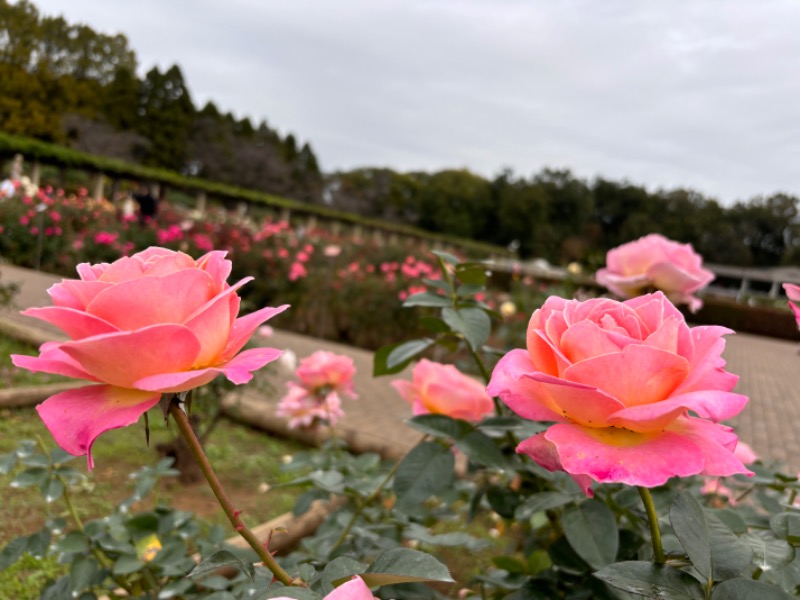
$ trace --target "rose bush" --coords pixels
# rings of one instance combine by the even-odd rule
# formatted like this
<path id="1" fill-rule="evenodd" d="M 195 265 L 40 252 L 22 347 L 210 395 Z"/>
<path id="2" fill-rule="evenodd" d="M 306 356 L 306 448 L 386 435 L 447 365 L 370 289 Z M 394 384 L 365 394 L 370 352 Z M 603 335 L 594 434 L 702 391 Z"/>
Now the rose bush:
<path id="1" fill-rule="evenodd" d="M 240 303 L 236 290 L 253 278 L 246 278 L 231 286 L 226 282 L 232 268 L 223 251 L 211 252 L 196 260 L 180 252 L 154 247 L 108 264 L 79 264 L 79 280 L 64 280 L 48 290 L 55 306 L 28 309 L 22 313 L 51 323 L 65 332 L 71 341 L 44 343 L 38 357 L 12 355 L 14 365 L 36 372 L 47 372 L 90 381 L 90 385 L 54 395 L 36 408 L 61 448 L 74 455 L 86 455 L 92 468 L 91 447 L 97 437 L 107 430 L 133 424 L 166 393 L 185 392 L 223 375 L 236 385 L 250 381 L 253 372 L 279 357 L 282 352 L 271 348 L 257 348 L 240 352 L 254 331 L 267 320 L 289 307 L 267 307 L 237 319 Z"/>
<path id="2" fill-rule="evenodd" d="M 630 298 L 640 294 L 650 288 L 661 290 L 676 304 L 688 304 L 691 311 L 695 311 L 702 307 L 702 301 L 692 294 L 714 280 L 714 273 L 702 267 L 702 257 L 695 252 L 691 244 L 681 244 L 668 239 L 658 234 L 651 234 L 611 250 L 607 254 L 606 267 L 596 272 L 596 280 L 614 293 L 624 298 Z"/>
<path id="3" fill-rule="evenodd" d="M 470 377 L 463 374 L 453 365 L 446 365 L 423 359 L 413 368 L 412 381 L 400 380 L 393 381 L 392 385 L 404 399 L 411 404 L 415 415 L 434 413 L 471 421 L 479 421 L 494 410 L 494 406 L 483 385 Z"/>
<path id="4" fill-rule="evenodd" d="M 544 432 L 522 441 L 517 449 L 550 471 L 563 470 L 570 474 L 589 496 L 592 482 L 618 482 L 649 487 L 661 485 L 672 476 L 708 475 L 721 476 L 750 472 L 734 454 L 738 439 L 731 429 L 718 423 L 739 413 L 748 401 L 745 396 L 731 392 L 739 377 L 725 371 L 721 354 L 727 329 L 714 326 L 689 328 L 680 312 L 659 292 L 623 302 L 606 299 L 594 299 L 583 302 L 552 297 L 532 315 L 527 332 L 527 349 L 514 349 L 498 361 L 487 392 L 500 397 L 514 412 L 527 419 L 556 422 Z"/>

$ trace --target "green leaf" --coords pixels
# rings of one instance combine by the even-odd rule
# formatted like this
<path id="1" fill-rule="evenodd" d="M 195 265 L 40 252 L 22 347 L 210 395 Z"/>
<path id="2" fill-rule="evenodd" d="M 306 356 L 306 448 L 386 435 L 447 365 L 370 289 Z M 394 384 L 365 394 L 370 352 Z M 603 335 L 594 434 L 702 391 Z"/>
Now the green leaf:
<path id="1" fill-rule="evenodd" d="M 454 473 L 454 456 L 450 449 L 435 442 L 423 442 L 412 449 L 403 459 L 399 466 L 394 478 L 393 488 L 397 498 L 397 507 L 404 508 L 413 506 L 440 492 L 449 488 L 452 484 Z"/>
<path id="2" fill-rule="evenodd" d="M 427 338 L 423 338 L 398 344 L 390 345 L 379 348 L 374 355 L 373 368 L 373 376 L 377 377 L 382 375 L 398 373 L 417 355 L 433 344 L 433 340 Z"/>
<path id="3" fill-rule="evenodd" d="M 671 567 L 642 561 L 629 561 L 612 564 L 594 573 L 594 576 L 615 588 L 631 593 L 638 594 L 648 599 L 667 600 L 701 600 L 705 598 L 705 593 L 699 582 L 687 573 Z"/>
<path id="4" fill-rule="evenodd" d="M 455 265 L 459 265 L 460 261 L 457 257 L 449 253 L 443 251 L 433 250 L 432 253 L 444 262 L 449 263 Z"/>
<path id="5" fill-rule="evenodd" d="M 308 478 L 318 487 L 329 492 L 340 493 L 344 490 L 345 478 L 341 472 L 332 470 L 330 471 L 315 471 L 309 474 Z"/>
<path id="6" fill-rule="evenodd" d="M 712 557 L 712 575 L 714 580 L 719 582 L 736 577 L 752 562 L 753 552 L 748 543 L 737 536 L 714 514 L 707 512 L 706 517 L 709 527 Z"/>
<path id="7" fill-rule="evenodd" d="M 709 527 L 703 507 L 689 492 L 684 491 L 678 494 L 671 503 L 669 515 L 670 522 L 677 537 L 698 573 L 707 580 L 712 577 L 712 553 Z"/>
<path id="8" fill-rule="evenodd" d="M 472 263 L 473 264 L 461 264 L 457 266 L 455 272 L 456 276 L 462 283 L 481 287 L 485 286 L 487 279 L 486 270 L 485 266 Z"/>
<path id="9" fill-rule="evenodd" d="M 756 533 L 750 533 L 743 535 L 741 539 L 749 544 L 753 553 L 753 564 L 765 572 L 779 569 L 791 563 L 795 556 L 795 550 L 789 543 L 782 539 L 777 538 L 772 532 L 764 531 L 760 531 Z"/>
<path id="10" fill-rule="evenodd" d="M 742 578 L 737 577 L 726 581 L 714 587 L 710 600 L 788 600 L 795 597 L 787 593 L 778 587 L 750 579 Z"/>
<path id="11" fill-rule="evenodd" d="M 525 574 L 528 572 L 527 565 L 517 558 L 509 556 L 498 556 L 492 558 L 492 562 L 497 568 L 502 569 L 510 573 Z"/>
<path id="12" fill-rule="evenodd" d="M 96 583 L 96 579 L 100 573 L 101 570 L 94 557 L 90 558 L 86 556 L 77 556 L 72 562 L 70 569 L 71 588 L 73 592 L 80 592 Z"/>
<path id="13" fill-rule="evenodd" d="M 89 550 L 88 538 L 83 534 L 79 532 L 70 532 L 56 542 L 54 548 L 55 552 L 62 553 L 87 553 Z"/>
<path id="14" fill-rule="evenodd" d="M 252 581 L 255 572 L 252 564 L 241 559 L 228 550 L 221 550 L 216 552 L 204 560 L 188 573 L 187 577 L 198 577 L 215 571 L 222 567 L 229 566 L 233 566 L 247 574 Z"/>
<path id="15" fill-rule="evenodd" d="M 334 581 L 347 581 L 355 574 L 363 573 L 368 566 L 348 556 L 341 556 L 336 558 L 326 565 L 319 577 L 320 587 L 320 591 L 327 595 L 335 589 Z"/>
<path id="16" fill-rule="evenodd" d="M 423 316 L 418 319 L 420 324 L 427 329 L 427 330 L 437 334 L 442 333 L 447 333 L 451 332 L 450 327 L 441 319 L 437 317 L 427 316 Z"/>
<path id="17" fill-rule="evenodd" d="M 577 554 L 591 566 L 596 569 L 606 566 L 615 560 L 619 545 L 619 534 L 614 516 L 610 509 L 602 502 L 595 500 L 588 500 L 576 506 L 567 507 L 562 514 L 562 524 L 567 540 Z"/>
<path id="18" fill-rule="evenodd" d="M 52 477 L 45 480 L 40 487 L 42 495 L 47 503 L 50 503 L 60 498 L 64 492 L 64 486 L 61 480 L 56 477 Z"/>
<path id="19" fill-rule="evenodd" d="M 51 540 L 51 535 L 49 531 L 45 529 L 28 536 L 26 550 L 31 555 L 38 558 L 46 557 Z"/>
<path id="20" fill-rule="evenodd" d="M 770 527 L 778 537 L 785 539 L 790 543 L 794 545 L 800 545 L 800 513 L 792 512 L 785 512 L 774 515 L 770 521 Z"/>
<path id="21" fill-rule="evenodd" d="M 450 298 L 435 293 L 427 292 L 420 292 L 411 295 L 403 302 L 402 306 L 405 308 L 418 306 L 425 307 L 435 307 L 440 308 L 452 306 L 453 302 Z"/>
<path id="22" fill-rule="evenodd" d="M 13 479 L 9 485 L 13 488 L 19 488 L 31 486 L 41 486 L 48 477 L 48 470 L 42 467 L 33 467 L 22 471 Z"/>
<path id="23" fill-rule="evenodd" d="M 17 461 L 17 456 L 15 452 L 11 452 L 6 454 L 0 455 L 0 475 L 5 475 L 9 473 L 13 470 L 16 465 Z"/>
<path id="24" fill-rule="evenodd" d="M 504 518 L 510 519 L 514 517 L 515 512 L 519 505 L 521 496 L 516 492 L 506 487 L 495 485 L 491 485 L 486 492 L 486 499 L 492 509 Z"/>
<path id="25" fill-rule="evenodd" d="M 441 279 L 437 279 L 423 278 L 422 281 L 425 285 L 443 291 L 447 295 L 453 294 L 453 287 L 446 281 Z"/>
<path id="26" fill-rule="evenodd" d="M 524 520 L 529 518 L 535 513 L 563 506 L 573 501 L 576 497 L 557 491 L 550 491 L 536 494 L 530 496 L 519 506 L 515 512 L 514 518 L 518 520 Z"/>
<path id="27" fill-rule="evenodd" d="M 482 309 L 476 308 L 464 308 L 460 309 L 448 308 L 442 309 L 442 319 L 455 331 L 462 334 L 469 345 L 474 350 L 480 348 L 488 339 L 491 328 L 491 322 L 489 317 Z"/>
<path id="28" fill-rule="evenodd" d="M 447 567 L 431 555 L 419 551 L 406 548 L 394 548 L 382 552 L 360 577 L 364 580 L 369 587 L 398 583 L 417 582 L 453 582 Z"/>
<path id="29" fill-rule="evenodd" d="M 28 537 L 18 537 L 7 544 L 0 553 L 0 570 L 4 570 L 16 562 L 26 550 L 28 543 Z"/>
<path id="30" fill-rule="evenodd" d="M 118 558 L 113 567 L 112 571 L 114 575 L 123 575 L 133 573 L 144 567 L 145 563 L 136 556 L 124 555 Z"/>
<path id="31" fill-rule="evenodd" d="M 475 430 L 474 426 L 465 420 L 457 419 L 441 414 L 426 414 L 414 416 L 406 421 L 408 425 L 423 433 L 437 437 L 448 439 L 460 439 Z"/>
<path id="32" fill-rule="evenodd" d="M 454 441 L 457 448 L 475 462 L 491 467 L 502 469 L 506 468 L 508 464 L 502 452 L 493 440 L 478 430 L 474 430 L 463 437 Z"/>

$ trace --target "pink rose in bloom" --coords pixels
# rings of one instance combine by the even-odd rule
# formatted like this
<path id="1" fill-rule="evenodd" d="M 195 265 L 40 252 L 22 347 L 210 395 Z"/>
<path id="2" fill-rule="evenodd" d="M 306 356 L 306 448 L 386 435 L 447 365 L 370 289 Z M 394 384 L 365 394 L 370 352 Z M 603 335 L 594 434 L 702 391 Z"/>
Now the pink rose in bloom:
<path id="1" fill-rule="evenodd" d="M 316 351 L 301 361 L 295 373 L 302 386 L 312 392 L 333 392 L 346 394 L 353 398 L 357 398 L 353 385 L 353 379 L 356 370 L 353 360 L 348 356 L 340 355 L 327 351 Z"/>
<path id="2" fill-rule="evenodd" d="M 280 400 L 276 409 L 276 415 L 289 420 L 289 427 L 293 429 L 298 428 L 312 428 L 316 423 L 326 421 L 332 426 L 344 415 L 341 405 L 341 397 L 334 392 L 323 394 L 311 392 L 305 387 L 294 382 L 287 382 L 287 394 Z"/>
<path id="3" fill-rule="evenodd" d="M 289 307 L 265 308 L 237 319 L 240 303 L 236 290 L 253 278 L 246 278 L 231 287 L 226 281 L 232 265 L 223 252 L 214 251 L 196 260 L 185 254 L 153 246 L 144 251 L 108 264 L 80 264 L 77 268 L 80 280 L 64 280 L 48 290 L 55 306 L 28 309 L 22 313 L 48 322 L 62 329 L 71 338 L 67 343 L 48 342 L 41 347 L 39 356 L 12 355 L 13 363 L 19 368 L 88 380 L 92 385 L 54 395 L 36 408 L 61 448 L 74 455 L 87 454 L 90 469 L 93 465 L 91 447 L 97 437 L 107 430 L 134 424 L 142 414 L 159 402 L 162 394 L 188 391 L 223 375 L 238 385 L 251 380 L 253 372 L 279 357 L 282 352 L 271 348 L 257 348 L 240 352 L 253 332 L 268 319 Z"/>
<path id="4" fill-rule="evenodd" d="M 434 413 L 474 422 L 479 421 L 494 411 L 494 405 L 484 386 L 473 378 L 463 374 L 453 365 L 446 365 L 422 359 L 415 366 L 412 373 L 412 381 L 396 380 L 391 383 L 401 396 L 412 405 L 414 415 Z"/>
<path id="5" fill-rule="evenodd" d="M 800 307 L 795 303 L 800 301 L 800 286 L 794 285 L 795 284 L 784 283 L 783 287 L 790 301 L 789 306 L 793 312 L 799 328 L 800 326 Z"/>
<path id="6" fill-rule="evenodd" d="M 366 583 L 358 576 L 354 576 L 351 580 L 334 589 L 331 593 L 325 596 L 323 600 L 375 600 L 375 599 Z M 292 600 L 288 597 L 278 597 L 274 600 Z"/>
<path id="7" fill-rule="evenodd" d="M 591 482 L 618 482 L 649 487 L 659 486 L 672 476 L 751 474 L 734 453 L 738 440 L 732 429 L 717 423 L 737 415 L 747 403 L 747 397 L 731 392 L 739 377 L 725 371 L 723 336 L 733 331 L 715 326 L 689 328 L 681 314 L 660 291 L 623 302 L 600 298 L 582 302 L 551 297 L 532 315 L 527 332 L 527 349 L 512 350 L 498 362 L 486 391 L 501 398 L 514 412 L 527 419 L 556 422 L 544 432 L 521 442 L 517 449 L 550 471 L 563 470 L 570 474 L 589 496 Z"/>
<path id="8" fill-rule="evenodd" d="M 624 298 L 629 298 L 639 295 L 649 288 L 655 288 L 662 291 L 676 304 L 687 304 L 693 312 L 702 307 L 702 301 L 692 294 L 714 280 L 714 274 L 702 267 L 702 257 L 694 251 L 691 245 L 674 242 L 658 234 L 651 234 L 637 240 L 620 246 L 607 252 L 606 267 L 596 273 L 597 282 L 606 287 L 612 292 Z"/>
<path id="9" fill-rule="evenodd" d="M 353 399 L 357 398 L 353 385 L 353 377 L 355 373 L 355 365 L 350 357 L 326 351 L 317 351 L 301 361 L 295 373 L 299 383 L 287 382 L 287 393 L 279 402 L 276 413 L 280 417 L 288 418 L 290 428 L 303 427 L 312 427 L 316 421 L 326 421 L 333 426 L 344 414 L 341 405 L 341 394 L 347 394 Z"/>

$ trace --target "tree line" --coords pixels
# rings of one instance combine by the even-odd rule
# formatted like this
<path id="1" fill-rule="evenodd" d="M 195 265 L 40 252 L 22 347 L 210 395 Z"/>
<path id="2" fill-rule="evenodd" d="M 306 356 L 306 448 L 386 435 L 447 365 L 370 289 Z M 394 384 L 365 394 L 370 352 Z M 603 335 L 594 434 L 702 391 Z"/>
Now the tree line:
<path id="1" fill-rule="evenodd" d="M 507 170 L 490 180 L 464 170 L 446 170 L 434 173 L 398 173 L 388 169 L 360 169 L 334 174 L 327 179 L 327 200 L 336 207 L 356 211 L 372 217 L 403 222 L 430 230 L 517 248 L 522 257 L 541 257 L 559 265 L 579 260 L 592 268 L 602 265 L 608 249 L 650 233 L 660 233 L 674 240 L 691 243 L 707 262 L 747 266 L 800 265 L 800 227 L 797 197 L 782 193 L 756 197 L 727 206 L 690 189 L 648 191 L 644 186 L 601 178 L 589 181 L 577 177 L 568 170 L 545 169 L 530 177 L 519 176 Z"/>
<path id="2" fill-rule="evenodd" d="M 602 264 L 607 249 L 656 231 L 672 239 L 692 243 L 708 262 L 749 266 L 800 265 L 797 198 L 783 193 L 756 197 L 727 206 L 689 189 L 649 191 L 640 185 L 601 178 L 586 182 L 566 170 L 545 169 L 527 178 L 506 170 L 490 180 L 465 170 L 401 173 L 387 169 L 367 168 L 322 175 L 310 144 L 300 144 L 292 133 L 283 136 L 264 121 L 258 123 L 223 112 L 211 101 L 201 108 L 195 107 L 179 66 L 150 69 L 141 79 L 136 73 L 137 59 L 124 34 L 108 35 L 58 17 L 41 15 L 31 2 L 0 0 L 0 121 L 5 132 L 65 144 L 76 149 L 306 201 L 447 234 L 515 248 L 522 257 L 542 257 L 560 265 L 576 260 L 593 267 Z"/>
<path id="3" fill-rule="evenodd" d="M 310 201 L 320 196 L 321 178 L 316 156 L 308 143 L 300 144 L 292 133 L 283 136 L 264 121 L 258 123 L 223 112 L 210 101 L 202 109 L 195 106 L 178 64 L 162 70 L 154 66 L 141 78 L 136 74 L 137 59 L 125 36 L 101 34 L 85 24 L 73 24 L 60 17 L 41 15 L 33 3 L 23 0 L 13 3 L 0 0 L 0 122 L 5 132 L 63 144 L 87 152 L 176 171 Z"/>

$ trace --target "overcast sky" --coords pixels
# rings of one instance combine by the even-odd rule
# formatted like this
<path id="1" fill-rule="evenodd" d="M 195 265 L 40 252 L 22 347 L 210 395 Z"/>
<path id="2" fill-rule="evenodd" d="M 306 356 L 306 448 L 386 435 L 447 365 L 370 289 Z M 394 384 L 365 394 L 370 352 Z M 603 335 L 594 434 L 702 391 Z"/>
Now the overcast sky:
<path id="1" fill-rule="evenodd" d="M 138 57 L 140 72 L 179 63 L 198 108 L 211 98 L 220 109 L 259 121 L 311 143 L 324 171 L 382 165 L 398 170 L 466 168 L 490 178 L 506 166 L 525 176 L 546 166 L 571 168 L 580 177 L 602 176 L 644 184 L 651 188 L 689 186 L 726 203 L 779 190 L 800 195 L 800 2 L 793 0 L 484 0 L 139 0 L 128 2 L 101 0 L 32 0 L 44 14 L 63 14 L 69 22 L 83 22 L 104 33 L 124 32 Z"/>

